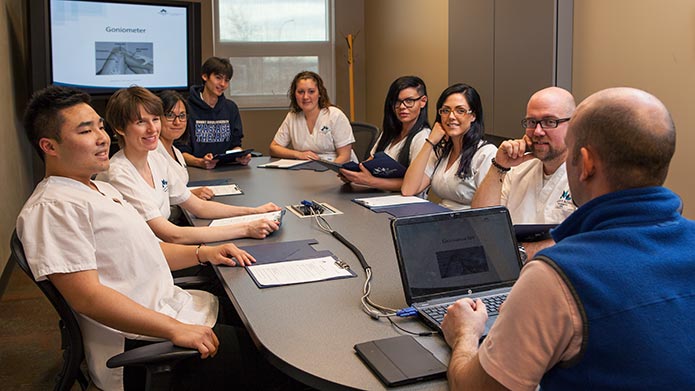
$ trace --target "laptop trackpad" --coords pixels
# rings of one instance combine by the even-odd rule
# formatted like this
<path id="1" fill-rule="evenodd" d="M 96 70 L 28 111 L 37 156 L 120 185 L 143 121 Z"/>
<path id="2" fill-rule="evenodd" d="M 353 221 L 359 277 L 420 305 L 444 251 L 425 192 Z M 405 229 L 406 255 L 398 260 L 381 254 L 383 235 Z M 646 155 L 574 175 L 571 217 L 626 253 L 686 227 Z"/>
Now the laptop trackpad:
<path id="1" fill-rule="evenodd" d="M 395 386 L 444 376 L 448 367 L 441 362 L 428 350 L 419 343 L 411 336 L 404 335 L 396 337 L 376 340 L 358 344 L 354 347 L 358 355 L 379 378 L 388 386 Z"/>

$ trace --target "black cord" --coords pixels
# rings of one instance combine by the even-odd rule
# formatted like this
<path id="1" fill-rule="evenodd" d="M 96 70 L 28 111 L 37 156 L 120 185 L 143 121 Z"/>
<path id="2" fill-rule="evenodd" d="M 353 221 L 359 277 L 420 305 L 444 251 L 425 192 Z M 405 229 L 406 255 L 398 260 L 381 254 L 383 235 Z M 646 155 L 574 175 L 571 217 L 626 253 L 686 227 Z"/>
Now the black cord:
<path id="1" fill-rule="evenodd" d="M 371 269 L 360 250 L 345 238 L 341 234 L 334 230 L 330 233 L 342 243 L 352 251 L 358 259 L 360 263 L 364 270 Z"/>
<path id="2" fill-rule="evenodd" d="M 393 326 L 402 331 L 409 334 L 419 336 L 431 336 L 437 333 L 436 331 L 415 332 L 413 331 L 408 330 L 402 327 L 395 322 L 393 320 L 391 317 L 387 318 L 392 325 Z"/>

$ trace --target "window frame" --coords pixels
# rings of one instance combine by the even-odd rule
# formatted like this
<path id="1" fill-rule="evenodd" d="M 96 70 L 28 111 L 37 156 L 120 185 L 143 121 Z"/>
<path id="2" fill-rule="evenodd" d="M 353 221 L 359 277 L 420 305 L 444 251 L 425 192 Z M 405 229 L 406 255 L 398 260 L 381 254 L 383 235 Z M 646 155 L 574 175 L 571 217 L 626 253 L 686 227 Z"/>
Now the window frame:
<path id="1" fill-rule="evenodd" d="M 331 101 L 335 103 L 335 11 L 334 0 L 326 0 L 327 14 L 327 41 L 257 42 L 219 42 L 220 33 L 219 12 L 219 0 L 213 0 L 213 52 L 215 56 L 229 58 L 234 67 L 234 57 L 318 57 L 318 72 L 321 76 L 327 89 Z M 225 94 L 233 99 L 241 109 L 271 109 L 286 108 L 290 105 L 287 93 L 291 83 L 291 79 L 287 81 L 285 86 L 278 86 L 278 93 L 273 95 L 233 95 L 231 90 L 234 86 L 235 80 L 239 75 L 235 65 L 233 77 Z"/>

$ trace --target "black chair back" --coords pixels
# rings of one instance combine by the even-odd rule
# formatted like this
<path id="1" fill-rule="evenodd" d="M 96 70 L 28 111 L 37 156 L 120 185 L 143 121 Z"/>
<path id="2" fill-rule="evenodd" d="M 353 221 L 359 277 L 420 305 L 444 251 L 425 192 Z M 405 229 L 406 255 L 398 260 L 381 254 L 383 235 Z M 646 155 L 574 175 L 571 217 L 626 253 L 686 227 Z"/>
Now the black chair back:
<path id="1" fill-rule="evenodd" d="M 88 387 L 89 382 L 80 367 L 84 357 L 83 343 L 80 328 L 75 314 L 61 294 L 49 280 L 36 281 L 26 259 L 23 247 L 15 230 L 12 235 L 10 245 L 12 258 L 29 277 L 40 289 L 48 299 L 60 316 L 59 327 L 61 332 L 63 355 L 63 367 L 57 376 L 54 391 L 70 390 L 77 379 L 83 391 Z"/>
<path id="2" fill-rule="evenodd" d="M 377 139 L 379 132 L 378 127 L 367 123 L 355 122 L 351 122 L 353 134 L 356 140 L 352 147 L 359 160 L 364 161 L 370 157 L 370 152 Z"/>

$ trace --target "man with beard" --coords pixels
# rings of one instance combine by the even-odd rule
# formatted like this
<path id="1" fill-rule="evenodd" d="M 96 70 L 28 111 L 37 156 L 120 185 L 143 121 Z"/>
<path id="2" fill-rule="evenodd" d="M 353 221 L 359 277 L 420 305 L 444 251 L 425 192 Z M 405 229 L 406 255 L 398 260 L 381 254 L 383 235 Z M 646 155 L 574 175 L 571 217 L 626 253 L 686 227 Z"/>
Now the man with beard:
<path id="1" fill-rule="evenodd" d="M 492 160 L 492 167 L 479 187 L 471 203 L 473 208 L 497 205 L 503 205 L 509 209 L 511 218 L 514 224 L 559 224 L 576 209 L 570 195 L 565 164 L 567 149 L 564 141 L 567 130 L 568 122 L 574 113 L 576 105 L 574 98 L 570 92 L 558 87 L 548 87 L 533 94 L 529 100 L 525 118 L 520 122 L 525 129 L 525 135 L 520 139 L 504 141 L 499 147 L 496 155 Z M 535 252 L 552 244 L 551 238 L 537 242 L 523 244 L 530 258 Z"/>
<path id="2" fill-rule="evenodd" d="M 521 139 L 504 141 L 499 147 L 491 168 L 476 192 L 471 204 L 473 208 L 504 204 L 509 210 L 514 224 L 555 224 L 561 222 L 576 209 L 571 199 L 567 179 L 565 164 L 567 149 L 564 141 L 568 122 L 574 112 L 576 104 L 573 95 L 560 87 L 549 87 L 534 93 L 528 102 L 526 116 L 521 122 L 526 132 Z"/>

